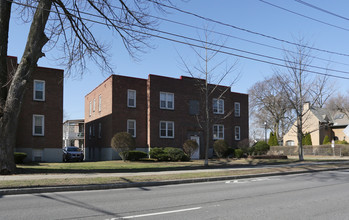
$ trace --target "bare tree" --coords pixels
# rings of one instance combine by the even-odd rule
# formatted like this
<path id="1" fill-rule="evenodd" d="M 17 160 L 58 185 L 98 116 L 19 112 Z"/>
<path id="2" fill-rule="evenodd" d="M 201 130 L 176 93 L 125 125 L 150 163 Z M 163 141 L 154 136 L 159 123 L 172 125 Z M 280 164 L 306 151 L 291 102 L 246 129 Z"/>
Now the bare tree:
<path id="1" fill-rule="evenodd" d="M 1 0 L 0 5 L 0 118 L 0 174 L 6 174 L 13 173 L 15 169 L 13 150 L 15 145 L 18 120 L 26 85 L 36 67 L 38 60 L 44 56 L 44 45 L 48 46 L 47 50 L 54 48 L 61 49 L 62 55 L 59 60 L 66 65 L 68 73 L 73 67 L 82 73 L 89 61 L 93 61 L 104 70 L 111 70 L 111 66 L 108 60 L 108 46 L 97 39 L 93 27 L 98 24 L 103 25 L 121 39 L 125 47 L 131 56 L 149 46 L 147 31 L 156 24 L 156 20 L 150 19 L 150 5 L 161 10 L 160 2 L 170 2 L 170 0 L 136 0 L 130 1 L 120 0 L 116 1 L 96 0 L 74 0 L 70 1 L 56 0 L 40 0 L 36 1 L 28 0 L 19 1 Z M 20 16 L 31 23 L 26 45 L 20 62 L 14 74 L 10 77 L 7 68 L 7 52 L 9 25 L 11 14 L 11 8 L 14 3 L 18 6 L 17 11 Z"/>
<path id="2" fill-rule="evenodd" d="M 331 97 L 325 105 L 327 109 L 328 109 L 334 114 L 339 111 L 344 114 L 349 118 L 349 92 L 348 90 L 347 95 L 339 94 L 331 96 Z"/>
<path id="3" fill-rule="evenodd" d="M 297 135 L 298 147 L 299 160 L 304 160 L 302 143 L 304 124 L 307 119 L 306 115 L 311 108 L 321 99 L 323 94 L 332 93 L 327 91 L 320 91 L 323 89 L 327 79 L 326 77 L 314 77 L 308 73 L 312 60 L 310 58 L 311 51 L 303 39 L 300 39 L 293 53 L 285 51 L 284 60 L 287 69 L 285 73 L 283 73 L 279 70 L 275 71 L 276 76 L 287 98 L 287 100 L 291 108 L 295 115 L 296 119 L 295 127 Z M 310 109 L 304 109 L 304 104 L 308 102 Z M 322 100 L 328 99 L 326 98 Z"/>
<path id="4" fill-rule="evenodd" d="M 197 86 L 200 90 L 202 95 L 201 96 L 204 103 L 204 114 L 197 116 L 198 125 L 204 130 L 205 136 L 205 155 L 204 166 L 208 167 L 208 155 L 211 133 L 210 131 L 211 125 L 218 121 L 223 120 L 231 115 L 234 109 L 230 109 L 219 115 L 211 116 L 212 109 L 215 104 L 211 106 L 209 105 L 211 97 L 215 97 L 218 101 L 226 94 L 230 93 L 230 88 L 239 79 L 239 74 L 233 76 L 232 74 L 235 70 L 237 64 L 237 60 L 235 60 L 231 63 L 226 59 L 217 61 L 218 59 L 218 55 L 225 43 L 218 43 L 211 39 L 210 32 L 207 27 L 204 30 L 204 39 L 202 39 L 202 47 L 198 48 L 191 46 L 197 60 L 197 65 L 190 66 L 180 54 L 179 56 L 184 67 L 184 71 L 192 77 L 197 79 Z M 225 79 L 229 80 L 229 85 L 224 88 L 220 85 Z M 216 108 L 220 108 L 218 102 Z"/>
<path id="5" fill-rule="evenodd" d="M 282 140 L 282 139 L 285 134 L 289 129 L 292 124 L 288 114 L 291 110 L 289 102 L 287 100 L 286 94 L 283 90 L 277 77 L 278 76 L 274 76 L 267 78 L 264 80 L 256 83 L 250 88 L 248 92 L 250 100 L 250 107 L 252 115 L 259 127 L 262 127 L 265 122 L 267 122 L 268 129 L 270 129 L 276 136 L 278 141 Z"/>

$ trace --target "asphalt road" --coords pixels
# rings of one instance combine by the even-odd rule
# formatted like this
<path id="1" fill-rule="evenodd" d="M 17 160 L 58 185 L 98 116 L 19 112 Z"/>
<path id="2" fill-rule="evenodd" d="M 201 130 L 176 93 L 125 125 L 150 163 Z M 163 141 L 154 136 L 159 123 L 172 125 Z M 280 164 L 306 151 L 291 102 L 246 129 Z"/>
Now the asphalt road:
<path id="1" fill-rule="evenodd" d="M 74 192 L 35 194 L 31 195 L 22 195 L 4 196 L 0 198 L 0 219 L 27 219 L 98 219 L 102 220 L 121 219 L 164 219 L 168 220 L 175 219 L 311 219 L 349 219 L 349 170 L 302 174 L 297 175 L 266 177 L 254 179 L 245 179 L 228 181 L 141 188 L 118 189 L 110 190 Z"/>

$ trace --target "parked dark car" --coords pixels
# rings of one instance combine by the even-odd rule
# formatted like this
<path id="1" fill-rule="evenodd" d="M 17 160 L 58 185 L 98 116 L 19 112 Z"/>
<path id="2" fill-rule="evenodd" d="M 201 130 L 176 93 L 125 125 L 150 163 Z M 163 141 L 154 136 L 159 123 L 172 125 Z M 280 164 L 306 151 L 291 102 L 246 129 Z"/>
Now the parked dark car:
<path id="1" fill-rule="evenodd" d="M 70 146 L 68 147 L 64 147 L 63 150 L 63 162 L 74 161 L 80 161 L 82 162 L 84 158 L 84 155 L 83 151 L 79 148 L 74 146 Z"/>

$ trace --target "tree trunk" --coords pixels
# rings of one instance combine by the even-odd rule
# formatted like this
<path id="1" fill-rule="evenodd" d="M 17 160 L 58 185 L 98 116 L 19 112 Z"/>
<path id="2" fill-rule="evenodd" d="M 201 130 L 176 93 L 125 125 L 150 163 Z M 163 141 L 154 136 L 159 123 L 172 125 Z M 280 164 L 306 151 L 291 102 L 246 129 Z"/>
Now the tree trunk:
<path id="1" fill-rule="evenodd" d="M 4 108 L 3 115 L 0 120 L 0 174 L 9 174 L 14 172 L 15 168 L 13 152 L 14 147 L 15 147 L 18 119 L 20 112 L 27 82 L 35 68 L 37 64 L 38 59 L 43 56 L 42 49 L 48 40 L 44 32 L 52 4 L 52 0 L 41 0 L 38 5 L 30 28 L 25 49 L 22 58 L 14 75 L 9 89 Z"/>
<path id="2" fill-rule="evenodd" d="M 301 115 L 297 117 L 297 132 L 298 148 L 299 160 L 302 161 L 304 160 L 303 149 L 302 138 L 303 140 L 302 124 L 302 115 Z"/>

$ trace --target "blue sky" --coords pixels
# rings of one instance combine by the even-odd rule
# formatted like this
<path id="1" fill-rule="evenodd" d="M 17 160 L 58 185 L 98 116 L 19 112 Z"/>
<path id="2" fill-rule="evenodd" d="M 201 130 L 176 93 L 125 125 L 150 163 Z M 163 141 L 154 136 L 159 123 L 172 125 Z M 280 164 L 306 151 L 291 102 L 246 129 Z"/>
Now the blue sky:
<path id="1" fill-rule="evenodd" d="M 312 46 L 320 49 L 349 55 L 349 30 L 343 30 L 339 28 L 349 29 L 349 16 L 347 12 L 349 2 L 345 0 L 328 1 L 303 0 L 307 2 L 346 18 L 342 18 L 319 11 L 293 0 L 286 0 L 282 1 L 270 0 L 265 1 L 309 17 L 341 27 L 337 28 L 314 21 L 271 6 L 258 0 L 222 0 L 218 1 L 208 0 L 193 0 L 186 2 L 179 1 L 172 1 L 181 9 L 237 27 L 261 34 L 271 36 L 286 41 L 294 42 L 300 36 L 305 38 Z M 149 74 L 154 74 L 178 78 L 182 75 L 188 75 L 183 69 L 180 57 L 184 58 L 188 65 L 194 67 L 197 63 L 195 53 L 188 46 L 155 38 L 150 40 L 155 49 L 147 49 L 147 53 L 137 53 L 141 61 L 136 61 L 130 57 L 117 37 L 96 24 L 94 28 L 99 31 L 97 37 L 110 43 L 112 46 L 109 52 L 114 69 L 114 73 L 124 75 L 142 78 L 147 78 Z M 237 29 L 210 22 L 188 15 L 174 11 L 168 10 L 169 14 L 156 14 L 162 17 L 201 28 L 207 25 L 209 30 L 226 34 L 234 37 L 226 37 L 215 34 L 209 35 L 214 42 L 225 42 L 225 46 L 273 57 L 282 58 L 283 54 L 282 50 L 274 49 L 256 44 L 265 44 L 279 48 L 293 49 L 291 45 Z M 84 96 L 106 79 L 110 74 L 102 73 L 100 69 L 91 63 L 83 76 L 73 74 L 64 80 L 64 109 L 65 119 L 75 119 L 84 118 Z M 226 78 L 223 84 L 228 85 L 236 74 L 240 74 L 239 81 L 231 87 L 234 92 L 246 93 L 253 84 L 272 74 L 273 65 L 254 61 L 229 55 L 219 55 L 216 60 L 209 64 L 213 66 L 218 62 L 227 59 L 227 63 L 237 62 L 234 73 Z M 9 46 L 8 55 L 16 56 L 20 59 L 22 55 L 29 27 L 21 22 L 17 15 L 13 14 L 10 27 Z M 349 71 L 349 56 L 341 56 L 331 53 L 326 53 L 314 50 L 311 55 L 330 61 L 320 61 L 314 58 L 313 65 L 345 71 Z M 162 21 L 157 28 L 160 30 L 178 34 L 193 38 L 203 37 L 203 31 Z M 39 66 L 65 69 L 53 58 L 56 49 L 47 52 L 45 57 L 40 59 Z M 338 92 L 345 92 L 348 88 L 348 80 L 332 78 L 331 80 L 336 83 Z M 231 53 L 255 58 L 259 57 L 231 50 Z M 334 75 L 349 76 L 349 75 L 329 72 Z M 269 59 L 259 58 L 265 60 Z"/>

